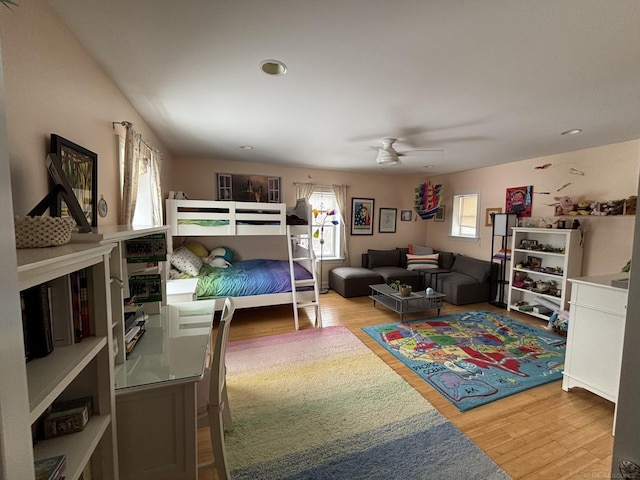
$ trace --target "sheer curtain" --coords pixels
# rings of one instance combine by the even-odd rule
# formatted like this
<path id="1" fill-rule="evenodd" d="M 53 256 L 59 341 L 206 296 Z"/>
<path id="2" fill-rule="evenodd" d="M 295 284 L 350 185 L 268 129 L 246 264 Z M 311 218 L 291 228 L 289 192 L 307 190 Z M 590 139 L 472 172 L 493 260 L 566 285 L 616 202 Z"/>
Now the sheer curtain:
<path id="1" fill-rule="evenodd" d="M 341 237 L 343 245 L 344 259 L 344 264 L 350 265 L 349 258 L 349 248 L 347 231 L 346 227 L 348 219 L 348 200 L 347 191 L 348 187 L 345 185 L 334 185 L 331 186 L 338 206 L 341 219 L 339 226 L 341 230 Z"/>
<path id="2" fill-rule="evenodd" d="M 344 263 L 349 265 L 349 255 L 347 230 L 346 228 L 348 217 L 348 199 L 347 192 L 348 186 L 344 185 L 334 185 L 331 186 L 340 214 L 340 219 L 339 224 L 342 246 L 342 252 L 344 256 Z M 297 199 L 302 198 L 309 200 L 313 193 L 317 190 L 323 188 L 327 188 L 326 186 L 309 183 L 295 183 Z"/>
<path id="3" fill-rule="evenodd" d="M 141 135 L 136 133 L 131 123 L 127 122 L 120 122 L 126 129 L 122 167 L 122 197 L 121 224 L 132 226 L 139 197 L 139 184 L 141 176 L 145 172 L 145 179 L 149 181 L 149 198 L 142 201 L 149 204 L 144 206 L 149 212 L 145 224 L 155 226 L 162 225 L 163 220 L 162 205 L 162 196 L 160 180 L 161 156 L 159 151 L 151 147 L 142 139 Z"/>

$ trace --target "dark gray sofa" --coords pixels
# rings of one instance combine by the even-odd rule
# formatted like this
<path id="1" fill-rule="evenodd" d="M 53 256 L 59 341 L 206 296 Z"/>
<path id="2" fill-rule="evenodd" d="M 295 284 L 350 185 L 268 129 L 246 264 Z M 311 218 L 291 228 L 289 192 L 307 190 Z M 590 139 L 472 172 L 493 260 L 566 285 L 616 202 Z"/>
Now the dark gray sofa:
<path id="1" fill-rule="evenodd" d="M 439 270 L 450 270 L 449 272 L 431 276 L 429 270 L 423 270 L 426 284 L 422 283 L 422 276 L 419 272 L 406 269 L 406 255 L 409 249 L 397 248 L 393 250 L 370 250 L 362 256 L 362 267 L 339 267 L 329 271 L 329 287 L 345 297 L 370 295 L 369 285 L 377 283 L 389 283 L 395 280 L 411 285 L 413 290 L 417 291 L 430 286 L 440 293 L 444 293 L 446 302 L 456 305 L 490 301 L 492 270 L 496 279 L 497 264 L 487 261 L 448 252 L 439 252 L 438 263 Z M 437 285 L 429 285 L 432 278 L 434 283 L 437 279 Z"/>
<path id="2" fill-rule="evenodd" d="M 471 303 L 491 301 L 491 281 L 496 278 L 497 268 L 496 263 L 449 252 L 439 252 L 439 267 L 451 271 L 447 273 L 441 273 L 437 275 L 437 285 L 430 285 L 437 291 L 446 295 L 444 301 L 456 305 L 463 305 Z"/>

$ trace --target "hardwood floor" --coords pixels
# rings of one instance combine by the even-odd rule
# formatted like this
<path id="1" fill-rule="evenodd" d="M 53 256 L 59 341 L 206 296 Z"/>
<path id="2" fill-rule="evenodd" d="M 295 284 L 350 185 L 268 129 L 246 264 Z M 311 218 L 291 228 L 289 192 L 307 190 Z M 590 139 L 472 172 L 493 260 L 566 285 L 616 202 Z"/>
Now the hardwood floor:
<path id="1" fill-rule="evenodd" d="M 532 389 L 462 413 L 448 401 L 362 331 L 360 327 L 398 321 L 398 315 L 379 305 L 374 308 L 368 297 L 346 299 L 331 291 L 321 297 L 323 326 L 336 325 L 346 326 L 482 449 L 514 479 L 588 479 L 609 478 L 613 444 L 612 436 L 614 404 L 581 389 L 564 392 L 559 381 Z M 277 306 L 236 311 L 230 331 L 230 341 L 295 331 L 291 306 Z M 457 307 L 446 303 L 441 315 L 477 309 L 491 310 L 540 328 L 545 323 L 525 314 L 503 310 L 484 303 Z M 204 428 L 198 435 L 199 452 L 204 460 L 211 458 L 208 431 Z M 309 318 L 301 309 L 300 329 L 313 328 Z M 202 470 L 199 480 L 217 479 L 215 472 Z M 424 318 L 425 314 L 416 313 L 405 315 L 405 320 Z"/>

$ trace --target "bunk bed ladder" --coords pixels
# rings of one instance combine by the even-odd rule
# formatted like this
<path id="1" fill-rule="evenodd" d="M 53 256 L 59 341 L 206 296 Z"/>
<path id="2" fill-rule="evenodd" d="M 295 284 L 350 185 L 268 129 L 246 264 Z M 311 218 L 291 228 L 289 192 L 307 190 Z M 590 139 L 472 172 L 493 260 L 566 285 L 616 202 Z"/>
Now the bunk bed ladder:
<path id="1" fill-rule="evenodd" d="M 322 327 L 321 312 L 319 298 L 319 288 L 316 267 L 316 260 L 312 246 L 311 225 L 287 225 L 288 248 L 292 293 L 293 309 L 295 325 L 295 329 L 299 330 L 299 323 L 298 312 L 299 308 L 311 306 L 315 308 L 315 322 L 317 327 Z M 296 279 L 294 266 L 296 262 L 301 263 L 312 275 L 312 279 Z M 313 291 L 303 290 L 298 290 L 309 286 L 313 287 Z M 298 245 L 305 247 L 299 250 Z M 301 251 L 306 252 L 301 255 Z"/>

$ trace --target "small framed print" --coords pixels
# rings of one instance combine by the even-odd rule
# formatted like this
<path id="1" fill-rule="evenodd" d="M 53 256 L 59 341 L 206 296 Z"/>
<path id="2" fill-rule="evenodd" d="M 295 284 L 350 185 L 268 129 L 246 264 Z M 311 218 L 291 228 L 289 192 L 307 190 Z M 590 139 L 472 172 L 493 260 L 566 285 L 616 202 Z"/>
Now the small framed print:
<path id="1" fill-rule="evenodd" d="M 411 221 L 412 219 L 412 213 L 414 213 L 410 210 L 401 210 L 401 221 Z"/>
<path id="2" fill-rule="evenodd" d="M 434 217 L 434 221 L 437 222 L 444 222 L 445 220 L 445 205 L 440 205 Z"/>
<path id="3" fill-rule="evenodd" d="M 393 208 L 380 208 L 379 225 L 379 233 L 396 233 L 396 221 L 397 209 Z"/>

